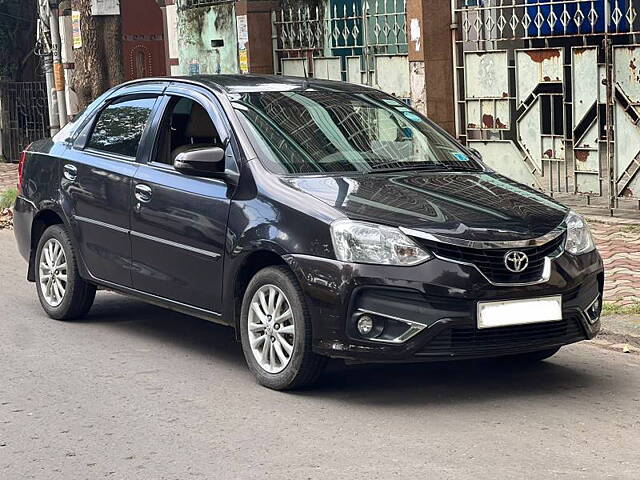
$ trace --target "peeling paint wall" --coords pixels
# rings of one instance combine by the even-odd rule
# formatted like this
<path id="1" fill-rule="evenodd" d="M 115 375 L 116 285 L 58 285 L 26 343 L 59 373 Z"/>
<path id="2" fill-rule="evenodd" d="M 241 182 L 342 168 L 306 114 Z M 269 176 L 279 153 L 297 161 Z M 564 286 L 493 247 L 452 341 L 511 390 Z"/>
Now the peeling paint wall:
<path id="1" fill-rule="evenodd" d="M 426 109 L 426 83 L 424 62 L 420 61 L 415 62 L 410 62 L 410 78 L 411 100 L 411 105 L 423 114 L 427 114 Z"/>
<path id="2" fill-rule="evenodd" d="M 177 4 L 166 5 L 167 37 L 167 42 L 169 53 L 171 75 L 176 76 L 180 74 L 180 69 L 179 65 L 171 62 L 178 61 L 179 57 L 178 35 L 177 30 L 178 21 Z"/>
<path id="3" fill-rule="evenodd" d="M 225 3 L 219 5 L 195 8 L 183 8 L 178 4 L 176 25 L 178 54 L 179 64 L 176 73 L 183 75 L 232 73 L 239 73 L 236 28 L 235 3 Z"/>

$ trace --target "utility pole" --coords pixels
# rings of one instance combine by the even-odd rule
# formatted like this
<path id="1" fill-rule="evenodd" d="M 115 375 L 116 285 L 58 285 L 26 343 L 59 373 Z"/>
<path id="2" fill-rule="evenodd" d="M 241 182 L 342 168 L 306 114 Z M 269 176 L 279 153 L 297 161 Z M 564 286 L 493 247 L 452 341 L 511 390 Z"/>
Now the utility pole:
<path id="1" fill-rule="evenodd" d="M 58 110 L 61 127 L 64 127 L 68 122 L 65 92 L 65 76 L 64 67 L 62 62 L 61 49 L 61 43 L 58 6 L 59 6 L 59 0 L 49 0 L 50 14 L 50 28 L 55 86 L 58 105 Z"/>
<path id="2" fill-rule="evenodd" d="M 57 95 L 55 91 L 55 82 L 53 68 L 53 61 L 51 40 L 50 33 L 50 22 L 51 14 L 48 2 L 47 0 L 39 0 L 39 15 L 37 33 L 37 45 L 36 52 L 42 58 L 47 92 L 50 132 L 53 137 L 61 129 L 59 116 Z"/>
<path id="3" fill-rule="evenodd" d="M 76 115 L 79 113 L 77 96 L 72 88 L 72 83 L 75 66 L 72 14 L 71 3 L 69 0 L 63 0 L 59 6 L 59 10 L 60 14 L 59 18 L 61 45 L 61 59 L 64 67 L 65 93 L 67 115 L 70 121 L 74 120 Z"/>

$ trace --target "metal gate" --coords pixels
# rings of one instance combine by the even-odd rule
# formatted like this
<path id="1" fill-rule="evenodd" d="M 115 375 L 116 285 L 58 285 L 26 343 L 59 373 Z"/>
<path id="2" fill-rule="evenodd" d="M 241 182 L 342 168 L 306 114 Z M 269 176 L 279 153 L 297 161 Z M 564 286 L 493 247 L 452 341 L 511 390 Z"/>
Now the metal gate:
<path id="1" fill-rule="evenodd" d="M 285 3 L 282 9 L 272 14 L 274 39 L 274 63 L 278 74 L 300 76 L 308 75 L 318 78 L 346 81 L 374 86 L 407 101 L 410 97 L 410 87 L 405 0 L 319 0 L 315 2 L 302 2 L 295 6 Z"/>
<path id="2" fill-rule="evenodd" d="M 631 210 L 637 215 L 640 203 L 640 41 L 635 0 L 452 0 L 455 22 L 456 124 L 459 137 L 482 154 L 487 163 L 501 173 L 543 190 L 570 203 L 594 206 L 619 215 Z"/>
<path id="3" fill-rule="evenodd" d="M 5 161 L 17 162 L 21 151 L 32 142 L 49 136 L 49 124 L 46 82 L 0 82 L 0 153 Z"/>

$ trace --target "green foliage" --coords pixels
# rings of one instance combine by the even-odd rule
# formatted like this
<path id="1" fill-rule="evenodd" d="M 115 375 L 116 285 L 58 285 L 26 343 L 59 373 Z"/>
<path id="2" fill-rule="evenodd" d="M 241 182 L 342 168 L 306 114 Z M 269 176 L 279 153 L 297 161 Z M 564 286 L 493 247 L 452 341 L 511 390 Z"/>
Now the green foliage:
<path id="1" fill-rule="evenodd" d="M 611 303 L 605 302 L 603 309 L 603 315 L 636 315 L 640 314 L 640 302 L 631 304 L 630 305 L 620 306 Z"/>
<path id="2" fill-rule="evenodd" d="M 17 188 L 13 188 L 0 193 L 0 209 L 11 208 L 15 203 L 17 196 Z"/>
<path id="3" fill-rule="evenodd" d="M 640 225 L 631 224 L 629 225 L 624 225 L 621 227 L 621 231 L 626 233 L 630 233 L 635 234 L 640 233 Z"/>

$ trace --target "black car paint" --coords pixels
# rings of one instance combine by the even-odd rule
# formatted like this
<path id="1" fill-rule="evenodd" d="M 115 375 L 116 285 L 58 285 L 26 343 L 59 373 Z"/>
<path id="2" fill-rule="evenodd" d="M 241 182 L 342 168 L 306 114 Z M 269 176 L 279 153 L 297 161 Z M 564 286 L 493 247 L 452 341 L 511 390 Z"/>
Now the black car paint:
<path id="1" fill-rule="evenodd" d="M 352 360 L 381 361 L 416 359 L 415 352 L 443 327 L 453 323 L 473 326 L 476 317 L 472 306 L 479 300 L 501 300 L 564 294 L 566 311 L 585 308 L 603 288 L 603 264 L 597 251 L 576 257 L 566 253 L 554 260 L 550 280 L 534 286 L 493 287 L 473 266 L 456 264 L 435 258 L 417 266 L 399 267 L 345 263 L 336 260 L 328 226 L 334 220 L 345 217 L 407 227 L 457 239 L 505 241 L 538 238 L 562 223 L 568 209 L 542 194 L 491 172 L 409 172 L 338 175 L 276 175 L 264 168 L 234 113 L 231 102 L 236 92 L 271 89 L 304 89 L 310 85 L 299 79 L 241 76 L 146 80 L 117 87 L 106 94 L 79 119 L 74 138 L 40 141 L 30 147 L 24 173 L 26 181 L 15 208 L 15 233 L 21 254 L 30 262 L 28 279 L 34 280 L 33 257 L 38 235 L 55 214 L 70 227 L 77 245 L 82 276 L 98 284 L 163 306 L 236 327 L 239 313 L 238 304 L 247 272 L 262 264 L 287 263 L 298 278 L 312 314 L 314 349 L 320 353 Z M 137 162 L 84 150 L 84 131 L 96 112 L 115 97 L 135 94 L 160 96 L 168 92 L 191 96 L 201 102 L 215 119 L 217 128 L 228 137 L 228 160 L 236 182 L 186 177 L 153 161 L 153 146 L 162 111 L 163 100 L 159 100 L 138 153 Z M 352 336 L 349 321 L 358 294 L 378 289 L 423 300 L 416 312 L 431 312 L 431 327 L 404 345 L 385 345 Z M 139 182 L 153 187 L 153 199 L 149 205 L 138 205 L 133 192 Z M 313 88 L 361 91 L 364 87 L 313 80 Z M 79 169 L 75 183 L 65 179 L 62 167 L 70 162 Z M 581 320 L 585 338 L 593 338 L 600 326 Z M 388 309 L 405 308 L 391 296 Z M 441 308 L 448 302 L 454 309 Z"/>

